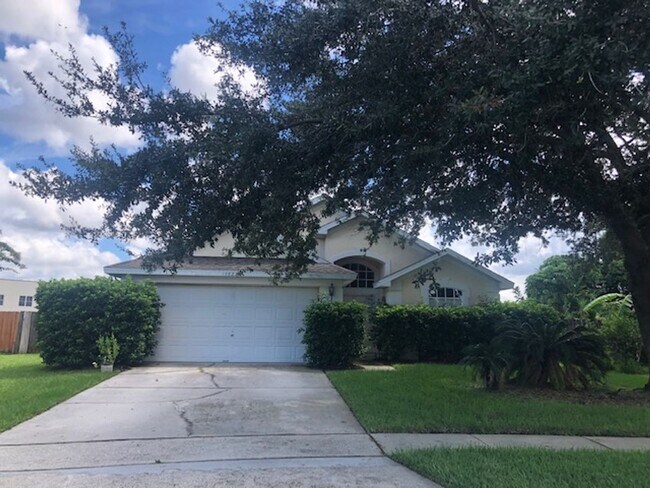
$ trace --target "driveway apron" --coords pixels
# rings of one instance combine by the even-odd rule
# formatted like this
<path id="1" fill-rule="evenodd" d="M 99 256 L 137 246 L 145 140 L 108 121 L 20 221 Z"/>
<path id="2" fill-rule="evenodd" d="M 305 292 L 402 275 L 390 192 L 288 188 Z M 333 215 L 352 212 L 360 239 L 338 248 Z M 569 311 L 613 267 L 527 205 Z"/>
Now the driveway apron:
<path id="1" fill-rule="evenodd" d="M 0 435 L 0 487 L 39 486 L 214 486 L 373 486 L 436 486 L 423 478 L 385 457 L 375 442 L 364 431 L 323 373 L 298 366 L 157 365 L 131 369 L 79 394 L 44 413 Z"/>

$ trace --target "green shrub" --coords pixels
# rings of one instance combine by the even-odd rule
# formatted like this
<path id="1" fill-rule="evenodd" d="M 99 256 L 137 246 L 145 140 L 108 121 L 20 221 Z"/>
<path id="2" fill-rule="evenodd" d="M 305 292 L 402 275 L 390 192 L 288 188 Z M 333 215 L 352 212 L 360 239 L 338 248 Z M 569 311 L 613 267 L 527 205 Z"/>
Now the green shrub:
<path id="1" fill-rule="evenodd" d="M 641 364 L 643 349 L 643 343 L 637 318 L 633 310 L 620 308 L 612 310 L 605 314 L 599 315 L 597 319 L 599 323 L 598 330 L 604 340 L 607 351 L 614 363 L 621 371 L 632 373 L 638 372 L 644 368 Z"/>
<path id="2" fill-rule="evenodd" d="M 624 373 L 636 373 L 643 372 L 645 368 L 641 364 L 643 360 L 643 343 L 637 318 L 635 313 L 631 296 L 618 293 L 610 293 L 601 296 L 589 303 L 584 309 L 588 313 L 595 319 L 598 330 L 605 342 L 606 349 L 614 365 Z"/>
<path id="3" fill-rule="evenodd" d="M 49 366 L 76 368 L 90 366 L 99 356 L 97 341 L 102 337 L 114 335 L 121 348 L 115 364 L 122 365 L 137 364 L 153 352 L 155 345 L 155 336 L 160 324 L 161 304 L 154 285 L 150 283 L 137 283 L 130 280 L 115 280 L 99 277 L 94 279 L 56 280 L 39 283 L 36 295 L 39 312 L 37 317 L 38 343 L 44 362 Z"/>
<path id="4" fill-rule="evenodd" d="M 306 346 L 305 359 L 307 363 L 313 366 L 324 368 L 342 368 L 350 366 L 353 362 L 361 357 L 363 351 L 364 331 L 364 324 L 367 313 L 367 305 L 355 302 L 335 302 L 319 301 L 310 305 L 305 309 L 303 342 Z"/>
<path id="5" fill-rule="evenodd" d="M 419 305 L 411 306 L 399 305 L 378 307 L 372 316 L 371 337 L 381 356 L 389 360 L 399 360 L 407 350 L 416 350 L 427 324 L 431 320 L 432 308 L 425 305 Z"/>
<path id="6" fill-rule="evenodd" d="M 608 365 L 603 340 L 595 331 L 582 322 L 567 320 L 531 323 L 527 322 L 519 323 L 513 322 L 501 328 L 495 341 L 511 359 L 509 367 L 513 381 L 521 385 L 538 387 L 549 386 L 558 390 L 587 388 L 592 384 L 603 379 Z"/>
<path id="7" fill-rule="evenodd" d="M 407 352 L 415 352 L 419 361 L 430 361 L 456 363 L 463 357 L 463 349 L 473 344 L 488 343 L 494 337 L 497 326 L 509 321 L 535 323 L 560 320 L 560 315 L 549 306 L 528 302 L 510 303 L 497 303 L 468 307 L 432 307 L 425 305 L 404 305 L 379 307 L 372 318 L 372 338 L 382 357 L 392 361 L 402 359 Z"/>

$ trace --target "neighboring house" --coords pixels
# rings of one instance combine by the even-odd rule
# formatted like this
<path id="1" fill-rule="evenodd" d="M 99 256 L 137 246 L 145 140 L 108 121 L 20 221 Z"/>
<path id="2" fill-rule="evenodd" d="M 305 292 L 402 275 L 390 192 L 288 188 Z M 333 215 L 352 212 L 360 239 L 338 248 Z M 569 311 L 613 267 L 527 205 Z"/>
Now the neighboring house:
<path id="1" fill-rule="evenodd" d="M 153 360 L 189 362 L 302 362 L 304 351 L 300 331 L 304 308 L 320 295 L 336 301 L 347 300 L 393 304 L 429 304 L 435 306 L 465 306 L 499 299 L 499 291 L 513 288 L 512 282 L 449 249 L 439 249 L 419 239 L 402 247 L 396 244 L 396 238 L 384 237 L 370 247 L 359 225 L 362 215 L 352 216 L 340 214 L 322 220 L 318 238 L 318 259 L 300 279 L 274 286 L 269 280 L 268 272 L 277 260 L 268 260 L 256 265 L 254 259 L 243 256 L 225 257 L 233 242 L 231 236 L 223 235 L 214 247 L 207 246 L 196 251 L 191 261 L 184 264 L 172 275 L 161 270 L 146 272 L 138 259 L 105 267 L 105 273 L 117 277 L 131 276 L 135 280 L 149 279 L 155 283 L 164 304 L 161 330 Z M 427 283 L 419 287 L 414 284 L 420 271 L 435 267 L 436 288 Z M 317 198 L 314 202 L 314 211 L 320 213 L 325 203 Z"/>
<path id="2" fill-rule="evenodd" d="M 7 311 L 37 311 L 35 299 L 36 290 L 38 285 L 38 281 L 30 281 L 6 279 L 0 279 L 0 312 Z"/>

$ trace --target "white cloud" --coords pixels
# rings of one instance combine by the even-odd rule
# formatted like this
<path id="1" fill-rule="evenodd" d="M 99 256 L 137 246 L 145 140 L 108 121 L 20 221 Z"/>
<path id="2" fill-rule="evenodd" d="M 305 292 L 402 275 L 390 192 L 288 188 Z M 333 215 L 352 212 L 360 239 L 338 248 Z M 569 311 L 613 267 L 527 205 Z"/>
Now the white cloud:
<path id="1" fill-rule="evenodd" d="M 217 85 L 226 73 L 238 82 L 244 92 L 252 95 L 258 93 L 261 83 L 252 69 L 244 66 L 225 66 L 217 59 L 202 53 L 195 42 L 191 42 L 178 46 L 172 55 L 169 76 L 171 84 L 182 91 L 187 91 L 199 96 L 204 96 L 215 101 L 219 98 L 219 90 Z"/>
<path id="2" fill-rule="evenodd" d="M 140 256 L 144 254 L 147 250 L 151 249 L 155 249 L 159 246 L 156 246 L 155 242 L 148 238 L 144 237 L 140 237 L 132 240 L 126 243 L 125 247 L 126 251 L 134 256 Z"/>
<path id="3" fill-rule="evenodd" d="M 125 128 L 108 127 L 91 118 L 68 118 L 59 113 L 53 105 L 45 102 L 25 76 L 24 71 L 33 72 L 37 80 L 45 83 L 49 94 L 63 96 L 63 91 L 49 75 L 50 71 L 57 72 L 59 62 L 55 58 L 52 51 L 67 55 L 69 44 L 73 45 L 84 68 L 91 72 L 93 59 L 102 66 L 117 63 L 118 56 L 104 37 L 87 33 L 87 20 L 78 13 L 79 2 L 75 0 L 57 1 L 22 0 L 18 2 L 0 2 L 0 35 L 8 41 L 5 47 L 5 58 L 0 63 L 0 131 L 26 142 L 36 142 L 43 141 L 57 153 L 66 153 L 71 144 L 86 145 L 91 137 L 99 144 L 113 144 L 126 147 L 134 147 L 139 143 L 137 135 L 132 134 Z M 14 35 L 26 40 L 20 44 L 12 41 Z M 106 103 L 98 94 L 93 94 L 95 100 Z"/>
<path id="4" fill-rule="evenodd" d="M 6 37 L 13 35 L 29 38 L 37 38 L 49 40 L 62 40 L 73 34 L 78 34 L 84 32 L 88 21 L 79 14 L 80 0 L 19 0 L 0 2 L 0 33 Z"/>
<path id="5" fill-rule="evenodd" d="M 537 271 L 544 260 L 553 255 L 569 253 L 570 248 L 562 238 L 554 235 L 549 236 L 549 244 L 545 247 L 541 240 L 530 235 L 519 240 L 519 252 L 515 257 L 516 263 L 508 266 L 496 263 L 487 267 L 493 271 L 511 280 L 523 293 L 525 289 L 525 281 L 526 277 Z M 468 237 L 454 242 L 448 247 L 473 260 L 477 254 L 486 252 L 486 248 L 472 245 Z M 435 232 L 431 225 L 427 225 L 420 231 L 420 238 L 434 245 L 441 247 L 435 236 Z M 513 290 L 501 291 L 501 300 L 511 300 L 515 299 Z"/>
<path id="6" fill-rule="evenodd" d="M 27 266 L 16 273 L 8 271 L 0 272 L 1 278 L 31 279 L 70 278 L 103 274 L 102 267 L 120 260 L 115 254 L 100 250 L 89 242 L 68 237 L 60 226 L 68 222 L 71 216 L 83 225 L 99 225 L 102 217 L 102 203 L 89 201 L 73 205 L 64 214 L 54 202 L 26 196 L 22 191 L 10 185 L 10 181 L 20 180 L 20 175 L 11 170 L 0 160 L 0 229 L 2 233 L 1 239 L 9 244 L 22 254 L 22 263 Z"/>

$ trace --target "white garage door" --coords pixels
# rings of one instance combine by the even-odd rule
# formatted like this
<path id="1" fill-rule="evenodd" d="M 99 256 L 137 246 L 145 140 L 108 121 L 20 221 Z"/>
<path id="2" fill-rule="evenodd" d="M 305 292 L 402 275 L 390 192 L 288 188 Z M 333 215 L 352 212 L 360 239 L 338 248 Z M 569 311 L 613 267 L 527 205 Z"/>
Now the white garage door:
<path id="1" fill-rule="evenodd" d="M 317 288 L 309 288 L 225 286 L 161 285 L 157 286 L 164 306 L 162 312 L 162 323 L 153 360 L 185 362 L 303 362 L 304 349 L 298 329 L 302 326 L 304 308 L 317 297 Z"/>

